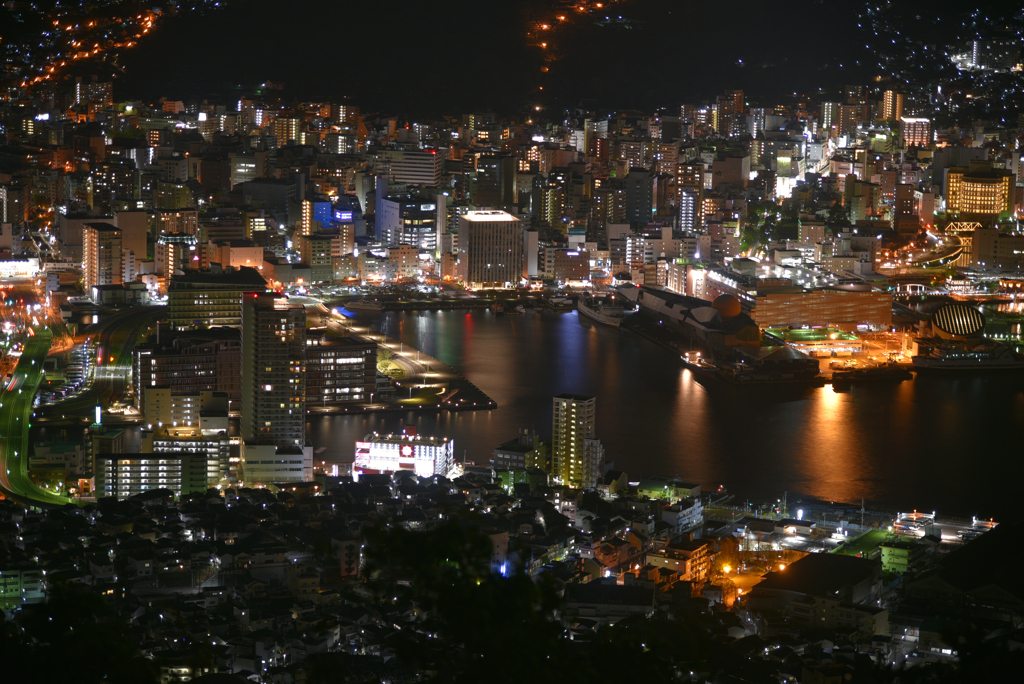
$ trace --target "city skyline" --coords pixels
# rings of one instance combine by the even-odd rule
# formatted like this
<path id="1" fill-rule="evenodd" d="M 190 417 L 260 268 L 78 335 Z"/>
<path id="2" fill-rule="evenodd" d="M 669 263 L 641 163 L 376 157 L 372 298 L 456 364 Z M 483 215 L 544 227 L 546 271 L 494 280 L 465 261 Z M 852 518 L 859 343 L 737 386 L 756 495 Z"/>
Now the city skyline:
<path id="1" fill-rule="evenodd" d="M 498 6 L 461 1 L 386 8 L 321 0 L 285 5 L 267 0 L 61 1 L 5 4 L 0 101 L 0 631 L 6 681 L 283 684 L 636 680 L 698 684 L 1016 681 L 1024 670 L 1024 595 L 1017 579 L 1024 525 L 1017 502 L 1024 400 L 1024 9 L 1002 3 L 827 2 L 699 4 L 660 0 L 523 0 Z"/>

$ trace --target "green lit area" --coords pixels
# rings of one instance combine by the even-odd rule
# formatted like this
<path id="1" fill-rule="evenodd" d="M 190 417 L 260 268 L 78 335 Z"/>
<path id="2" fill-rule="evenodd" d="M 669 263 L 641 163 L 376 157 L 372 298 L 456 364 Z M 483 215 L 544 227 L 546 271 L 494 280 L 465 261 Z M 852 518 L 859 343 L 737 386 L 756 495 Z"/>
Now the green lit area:
<path id="1" fill-rule="evenodd" d="M 833 327 L 825 328 L 802 328 L 798 329 L 780 328 L 769 328 L 764 331 L 779 338 L 787 343 L 802 344 L 831 341 L 841 341 L 860 342 L 859 338 L 852 334 Z"/>
<path id="2" fill-rule="evenodd" d="M 821 328 L 768 328 L 764 332 L 781 340 L 787 345 L 809 355 L 828 356 L 834 354 L 848 355 L 863 352 L 863 342 L 855 335 L 833 327 Z"/>

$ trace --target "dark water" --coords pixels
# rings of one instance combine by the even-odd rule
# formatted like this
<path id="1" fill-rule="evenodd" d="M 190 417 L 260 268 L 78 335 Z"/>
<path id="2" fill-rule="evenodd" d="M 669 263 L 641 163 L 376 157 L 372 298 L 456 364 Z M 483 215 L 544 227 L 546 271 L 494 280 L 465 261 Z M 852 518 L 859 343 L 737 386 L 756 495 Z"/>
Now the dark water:
<path id="1" fill-rule="evenodd" d="M 781 496 L 783 491 L 850 503 L 863 497 L 870 504 L 1010 520 L 1020 517 L 1014 505 L 1024 471 L 1024 379 L 1004 376 L 922 377 L 896 385 L 857 387 L 844 394 L 829 388 L 789 391 L 741 389 L 695 378 L 672 353 L 634 335 L 578 320 L 576 312 L 497 317 L 487 311 L 470 312 L 393 313 L 362 317 L 379 329 L 455 367 L 499 404 L 496 410 L 453 414 L 411 413 L 406 416 L 423 433 L 453 437 L 457 455 L 486 464 L 494 447 L 516 436 L 518 427 L 535 427 L 543 436 L 551 435 L 551 396 L 565 392 L 597 395 L 598 437 L 605 443 L 608 457 L 633 480 L 650 475 L 677 475 L 710 487 L 722 484 L 742 498 L 768 499 Z M 326 447 L 323 458 L 351 461 L 355 442 L 371 430 L 397 430 L 404 422 L 401 414 L 379 415 L 314 418 L 307 431 L 314 445 Z"/>

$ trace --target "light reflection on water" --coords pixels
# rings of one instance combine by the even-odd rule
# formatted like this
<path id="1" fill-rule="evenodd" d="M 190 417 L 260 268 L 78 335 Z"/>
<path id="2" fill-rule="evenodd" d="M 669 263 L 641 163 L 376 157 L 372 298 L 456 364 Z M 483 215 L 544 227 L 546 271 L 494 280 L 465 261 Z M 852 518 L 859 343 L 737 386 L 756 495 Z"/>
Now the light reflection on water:
<path id="1" fill-rule="evenodd" d="M 529 312 L 524 315 L 499 317 L 487 311 L 392 313 L 375 316 L 377 328 L 453 366 L 498 403 L 497 410 L 453 414 L 420 413 L 317 417 L 310 422 L 309 436 L 315 446 L 327 446 L 322 459 L 351 460 L 355 441 L 371 431 L 395 431 L 407 420 L 424 432 L 454 438 L 456 454 L 485 464 L 496 446 L 515 437 L 519 427 L 533 427 L 543 435 L 551 434 L 551 396 L 565 392 L 597 395 L 597 432 L 611 460 L 633 480 L 650 475 L 676 475 L 711 487 L 723 484 L 742 498 L 778 498 L 785 489 L 828 500 L 876 502 L 893 506 L 1011 518 L 1017 516 L 1009 502 L 1024 471 L 1019 454 L 1024 428 L 1024 378 L 999 376 L 923 377 L 903 383 L 856 387 L 838 394 L 829 386 L 815 390 L 738 388 L 701 378 L 682 368 L 676 355 L 633 334 L 578 320 L 576 312 Z"/>

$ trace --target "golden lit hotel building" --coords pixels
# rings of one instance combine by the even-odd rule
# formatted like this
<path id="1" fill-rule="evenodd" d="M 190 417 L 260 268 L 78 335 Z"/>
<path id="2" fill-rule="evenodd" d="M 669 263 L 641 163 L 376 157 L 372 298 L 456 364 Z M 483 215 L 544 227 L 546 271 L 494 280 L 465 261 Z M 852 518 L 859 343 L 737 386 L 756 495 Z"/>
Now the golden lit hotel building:
<path id="1" fill-rule="evenodd" d="M 988 162 L 973 165 L 968 169 L 961 167 L 951 167 L 947 173 L 946 212 L 948 216 L 955 217 L 966 215 L 994 217 L 1001 213 L 1010 211 L 1015 183 L 1014 174 L 1009 171 L 991 168 Z"/>

